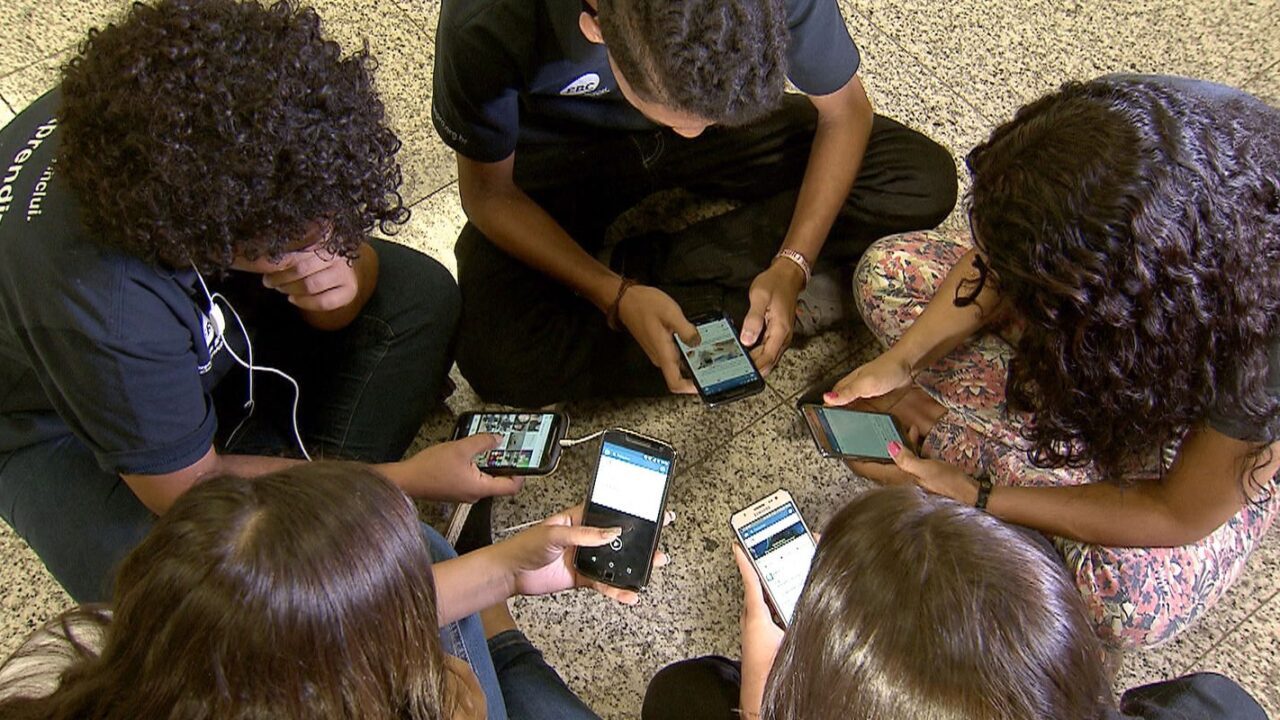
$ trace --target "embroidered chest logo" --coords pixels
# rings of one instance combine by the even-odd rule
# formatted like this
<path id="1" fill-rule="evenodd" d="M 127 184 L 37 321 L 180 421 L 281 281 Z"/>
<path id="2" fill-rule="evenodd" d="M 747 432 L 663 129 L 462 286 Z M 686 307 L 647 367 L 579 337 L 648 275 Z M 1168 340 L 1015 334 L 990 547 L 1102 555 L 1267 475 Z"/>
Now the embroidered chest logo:
<path id="1" fill-rule="evenodd" d="M 596 73 L 586 73 L 570 83 L 560 91 L 560 95 L 565 96 L 592 96 L 604 94 L 609 92 L 609 88 L 600 88 L 600 76 Z"/>

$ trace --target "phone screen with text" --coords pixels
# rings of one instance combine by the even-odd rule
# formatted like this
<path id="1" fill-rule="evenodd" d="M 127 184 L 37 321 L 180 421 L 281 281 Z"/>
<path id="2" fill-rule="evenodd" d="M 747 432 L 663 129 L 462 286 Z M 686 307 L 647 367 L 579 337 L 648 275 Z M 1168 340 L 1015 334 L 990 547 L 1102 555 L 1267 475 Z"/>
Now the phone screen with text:
<path id="1" fill-rule="evenodd" d="M 738 533 L 744 547 L 748 550 L 779 615 L 785 624 L 789 625 L 804 585 L 816 548 L 812 537 L 807 531 L 794 504 L 788 501 L 785 505 L 738 529 Z"/>
<path id="2" fill-rule="evenodd" d="M 676 340 L 698 386 L 704 395 L 713 396 L 759 380 L 759 375 L 738 340 L 731 324 L 725 319 L 721 318 L 697 325 L 701 341 L 697 347 L 686 346 L 677 335 Z"/>
<path id="3" fill-rule="evenodd" d="M 577 563 L 595 577 L 623 587 L 638 587 L 646 581 L 658 535 L 672 460 L 643 450 L 606 440 L 602 446 L 592 491 L 584 513 L 584 524 L 596 527 L 622 527 L 622 535 L 608 546 L 578 548 Z"/>

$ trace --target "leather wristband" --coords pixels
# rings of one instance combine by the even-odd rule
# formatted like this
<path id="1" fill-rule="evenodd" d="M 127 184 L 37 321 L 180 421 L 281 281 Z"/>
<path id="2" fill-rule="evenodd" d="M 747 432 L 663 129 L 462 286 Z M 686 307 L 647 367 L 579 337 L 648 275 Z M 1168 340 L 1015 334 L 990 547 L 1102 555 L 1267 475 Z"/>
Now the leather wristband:
<path id="1" fill-rule="evenodd" d="M 621 327 L 619 315 L 620 303 L 623 297 L 629 288 L 637 283 L 634 279 L 623 277 L 616 296 L 606 313 L 606 319 L 608 327 L 615 332 L 620 331 Z"/>
<path id="2" fill-rule="evenodd" d="M 775 259 L 780 258 L 785 258 L 794 263 L 802 270 L 805 280 L 805 286 L 807 286 L 811 278 L 812 270 L 808 261 L 802 253 L 788 248 L 784 248 L 775 255 Z"/>
<path id="3" fill-rule="evenodd" d="M 983 475 L 976 478 L 979 485 L 977 498 L 974 505 L 975 508 L 985 511 L 993 488 L 993 484 L 987 476 Z"/>

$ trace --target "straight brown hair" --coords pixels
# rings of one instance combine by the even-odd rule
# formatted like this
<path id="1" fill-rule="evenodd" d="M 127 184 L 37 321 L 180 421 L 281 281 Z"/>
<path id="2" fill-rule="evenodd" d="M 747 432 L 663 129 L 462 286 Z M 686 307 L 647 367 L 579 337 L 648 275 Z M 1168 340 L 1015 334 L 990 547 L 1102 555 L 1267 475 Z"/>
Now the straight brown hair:
<path id="1" fill-rule="evenodd" d="M 910 486 L 870 490 L 840 511 L 826 527 L 802 595 L 767 684 L 762 716 L 771 720 L 1093 720 L 1101 717 L 1112 701 L 1110 680 L 1103 665 L 1103 649 L 1087 618 L 1081 598 L 1059 561 L 1022 532 L 980 511 Z"/>
<path id="2" fill-rule="evenodd" d="M 10 698 L 0 703 L 0 718 L 135 720 L 140 718 L 203 719 L 405 718 L 414 720 L 449 717 L 456 696 L 439 640 L 431 561 L 413 506 L 398 489 L 365 465 L 326 462 L 309 464 L 256 478 L 222 477 L 204 482 L 184 494 L 123 563 L 116 580 L 112 616 L 92 608 L 76 610 L 54 622 L 53 630 L 75 637 L 74 625 L 88 623 L 102 627 L 106 640 L 99 652 L 78 643 L 54 693 L 44 698 Z"/>

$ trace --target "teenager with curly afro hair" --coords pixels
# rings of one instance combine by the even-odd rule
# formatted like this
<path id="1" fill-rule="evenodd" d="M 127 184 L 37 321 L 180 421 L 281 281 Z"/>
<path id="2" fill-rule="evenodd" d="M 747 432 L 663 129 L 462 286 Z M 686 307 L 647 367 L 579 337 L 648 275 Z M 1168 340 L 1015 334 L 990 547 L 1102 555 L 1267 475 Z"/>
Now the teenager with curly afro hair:
<path id="1" fill-rule="evenodd" d="M 1118 76 L 1066 86 L 1026 107 L 969 154 L 971 239 L 916 235 L 886 240 L 864 259 L 856 280 L 863 316 L 889 349 L 851 373 L 826 397 L 829 405 L 876 397 L 923 437 L 924 460 L 897 446 L 897 480 L 908 480 L 1054 537 L 1106 641 L 1127 648 L 1166 642 L 1210 608 L 1232 584 L 1280 507 L 1275 484 L 1280 436 L 1280 112 L 1239 91 L 1202 81 L 1150 76 Z M 862 464 L 865 474 L 887 477 Z"/>
<path id="2" fill-rule="evenodd" d="M 514 491 L 517 484 L 479 474 L 470 458 L 494 442 L 489 436 L 433 447 L 399 463 L 444 384 L 458 311 L 457 286 L 441 264 L 407 247 L 367 236 L 375 228 L 389 233 L 409 217 L 399 193 L 398 141 L 374 85 L 375 62 L 365 48 L 350 54 L 324 35 L 320 16 L 297 3 L 226 0 L 162 0 L 152 5 L 136 3 L 120 21 L 89 33 L 58 86 L 24 111 L 0 133 L 4 172 L 0 186 L 0 501 L 5 519 L 26 539 L 77 601 L 106 598 L 109 571 L 181 493 L 207 476 L 229 472 L 251 476 L 286 466 L 309 454 L 384 463 L 385 474 L 414 496 L 458 500 Z"/>
<path id="3" fill-rule="evenodd" d="M 598 396 L 646 396 L 695 392 L 672 335 L 696 345 L 701 335 L 689 318 L 724 312 L 735 322 L 761 373 L 771 373 L 796 334 L 810 335 L 837 324 L 847 290 L 836 280 L 873 240 L 888 234 L 935 226 L 953 210 L 956 195 L 955 166 L 949 152 L 922 134 L 874 112 L 859 76 L 860 55 L 835 0 L 443 0 L 436 42 L 432 119 L 441 137 L 457 154 L 461 202 L 469 220 L 455 245 L 464 310 L 459 327 L 458 367 L 480 394 L 491 401 L 527 406 Z M 738 203 L 739 208 L 673 233 L 646 233 L 609 248 L 604 236 L 616 218 L 654 193 L 679 188 Z M 784 93 L 788 79 L 801 93 Z"/>

